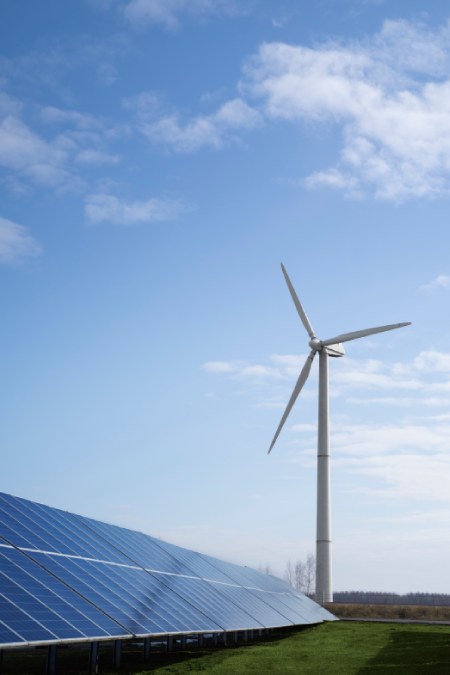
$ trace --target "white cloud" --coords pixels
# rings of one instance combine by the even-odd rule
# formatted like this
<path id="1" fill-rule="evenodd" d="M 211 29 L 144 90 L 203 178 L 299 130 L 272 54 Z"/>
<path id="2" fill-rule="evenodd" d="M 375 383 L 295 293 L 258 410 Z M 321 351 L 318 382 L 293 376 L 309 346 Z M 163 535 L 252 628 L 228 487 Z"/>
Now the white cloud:
<path id="1" fill-rule="evenodd" d="M 242 13 L 242 7 L 234 0 L 130 0 L 126 5 L 123 11 L 126 17 L 134 26 L 139 27 L 149 24 L 155 24 L 160 25 L 167 29 L 172 30 L 177 29 L 180 24 L 180 18 L 184 15 L 206 16 L 211 15 L 234 15 L 238 13 Z"/>
<path id="2" fill-rule="evenodd" d="M 429 373 L 440 373 L 444 375 L 450 373 L 450 353 L 442 352 L 435 350 L 424 350 L 417 355 L 410 363 L 396 363 L 393 367 L 393 371 L 395 375 L 403 375 L 409 373 L 420 373 L 424 374 Z"/>
<path id="3" fill-rule="evenodd" d="M 299 122 L 329 123 L 342 129 L 343 143 L 340 160 L 336 166 L 313 173 L 304 183 L 309 188 L 324 186 L 343 190 L 353 196 L 369 188 L 380 198 L 395 201 L 416 197 L 432 197 L 449 193 L 450 163 L 450 82 L 447 75 L 450 62 L 449 29 L 447 25 L 434 32 L 421 25 L 400 21 L 387 21 L 378 35 L 358 43 L 327 44 L 314 48 L 276 43 L 264 44 L 247 65 L 241 90 L 258 101 L 268 118 Z"/>
<path id="4" fill-rule="evenodd" d="M 332 438 L 336 467 L 342 471 L 371 478 L 372 487 L 359 489 L 377 498 L 398 499 L 421 499 L 431 501 L 450 502 L 448 483 L 450 476 L 450 427 L 432 429 L 426 426 L 410 426 L 401 424 L 390 428 L 366 430 L 356 427 L 353 433 L 348 430 L 344 440 L 338 434 Z M 339 455 L 343 451 L 348 456 L 342 459 Z M 379 486 L 373 485 L 372 480 L 379 480 Z"/>
<path id="5" fill-rule="evenodd" d="M 142 122 L 152 120 L 159 111 L 161 107 L 161 97 L 156 91 L 144 91 L 134 96 L 125 98 L 122 103 L 124 108 L 132 110 L 136 113 L 138 120 Z"/>
<path id="6" fill-rule="evenodd" d="M 97 150 L 91 149 L 87 149 L 79 152 L 75 157 L 75 161 L 80 164 L 91 165 L 112 164 L 116 164 L 120 161 L 118 156 L 108 153 Z"/>
<path id="7" fill-rule="evenodd" d="M 404 452 L 410 452 L 414 451 L 428 453 L 434 451 L 444 450 L 450 446 L 450 424 L 435 424 L 431 425 L 417 424 L 409 424 L 402 421 L 394 425 L 334 425 L 333 438 L 333 445 L 342 454 L 357 457 L 375 454 L 376 456 L 399 451 Z"/>
<path id="8" fill-rule="evenodd" d="M 211 361 L 209 362 L 205 362 L 202 367 L 204 370 L 210 373 L 228 373 L 235 372 L 238 367 L 229 362 L 221 361 Z"/>
<path id="9" fill-rule="evenodd" d="M 431 415 L 428 419 L 424 416 L 420 423 L 412 423 L 405 419 L 398 419 L 395 424 L 342 424 L 334 419 L 331 428 L 330 443 L 334 474 L 339 482 L 350 486 L 353 492 L 366 495 L 377 500 L 398 500 L 411 499 L 444 502 L 450 502 L 448 483 L 450 479 L 450 426 L 447 420 L 438 421 Z M 316 467 L 315 450 L 304 450 L 280 459 L 280 463 L 297 464 L 310 468 Z M 317 425 L 297 424 L 289 428 L 290 433 L 297 437 L 304 448 L 309 448 L 312 434 L 317 435 Z"/>
<path id="10" fill-rule="evenodd" d="M 265 364 L 251 363 L 237 360 L 233 361 L 217 361 L 207 362 L 202 365 L 203 369 L 212 374 L 230 374 L 236 379 L 252 381 L 256 380 L 267 381 L 289 379 L 293 377 L 297 377 L 305 361 L 306 357 L 290 355 L 271 355 L 269 364 Z"/>
<path id="11" fill-rule="evenodd" d="M 19 118 L 9 115 L 0 122 L 0 165 L 9 170 L 5 182 L 18 191 L 23 191 L 30 183 L 39 187 L 54 188 L 58 190 L 79 188 L 80 180 L 67 168 L 70 156 L 68 144 L 60 137 L 50 142 L 36 133 Z"/>
<path id="12" fill-rule="evenodd" d="M 9 264 L 21 261 L 28 258 L 39 256 L 42 250 L 41 247 L 29 232 L 25 226 L 17 224 L 10 220 L 0 217 L 0 263 L 5 264 Z"/>
<path id="13" fill-rule="evenodd" d="M 184 205 L 177 201 L 168 199 L 153 198 L 143 201 L 138 201 L 128 202 L 119 200 L 117 197 L 109 194 L 100 193 L 90 195 L 86 198 L 85 207 L 85 212 L 88 219 L 93 223 L 107 222 L 112 224 L 121 225 L 131 225 L 143 223 L 168 221 L 173 220 L 180 216 L 187 209 Z"/>
<path id="14" fill-rule="evenodd" d="M 59 126 L 58 133 L 49 137 L 48 128 L 38 133 L 17 114 L 12 114 L 8 111 L 1 117 L 1 104 L 2 100 L 0 91 L 0 167 L 7 169 L 4 181 L 6 185 L 20 193 L 26 191 L 30 185 L 55 189 L 59 192 L 66 190 L 85 190 L 84 180 L 79 167 L 88 165 L 93 166 L 119 163 L 119 158 L 116 154 L 109 152 L 108 147 L 118 135 L 123 134 L 123 129 L 109 126 L 105 121 L 87 113 L 53 107 L 42 107 L 39 112 L 40 120 L 45 123 Z M 5 107 L 11 110 L 15 108 L 12 104 Z M 20 108 L 15 106 L 16 112 L 20 113 Z"/>
<path id="15" fill-rule="evenodd" d="M 421 290 L 430 291 L 437 289 L 443 289 L 447 290 L 450 289 L 450 275 L 438 275 L 435 279 L 428 283 L 421 286 Z"/>
<path id="16" fill-rule="evenodd" d="M 346 392 L 351 389 L 382 390 L 388 390 L 431 391 L 440 384 L 436 382 L 427 384 L 421 376 L 430 372 L 438 373 L 444 375 L 450 371 L 450 354 L 433 351 L 423 351 L 409 363 L 391 363 L 374 359 L 355 359 L 348 357 L 339 360 L 339 367 L 333 369 L 332 380 L 334 395 Z M 295 382 L 306 359 L 306 355 L 271 355 L 268 363 L 251 363 L 239 360 L 210 362 L 203 366 L 208 372 L 230 374 L 235 378 L 252 380 L 256 376 L 268 381 L 281 380 Z M 314 377 L 314 366 L 310 377 Z"/>
<path id="17" fill-rule="evenodd" d="M 334 167 L 326 171 L 316 171 L 305 179 L 304 184 L 307 188 L 313 189 L 317 187 L 325 187 L 335 189 L 342 190 L 352 198 L 360 198 L 362 195 L 360 188 L 358 179 L 350 175 L 346 175 Z"/>
<path id="18" fill-rule="evenodd" d="M 438 76 L 448 73 L 449 59 L 448 47 L 446 43 L 449 33 L 449 28 L 446 23 L 440 30 L 429 29 L 425 24 L 403 20 L 386 20 L 379 34 L 375 36 L 371 45 L 370 41 L 367 46 L 378 60 L 405 72 L 422 73 Z"/>
<path id="19" fill-rule="evenodd" d="M 41 109 L 40 114 L 42 120 L 47 123 L 60 124 L 72 124 L 81 129 L 85 129 L 100 128 L 100 121 L 94 116 L 87 113 L 83 113 L 73 110 L 62 109 L 51 106 L 46 106 Z"/>
<path id="20" fill-rule="evenodd" d="M 29 167 L 38 165 L 51 167 L 55 169 L 61 166 L 64 162 L 66 158 L 66 154 L 59 148 L 47 142 L 36 134 L 18 118 L 11 116 L 7 116 L 2 121 L 0 125 L 0 165 L 16 170 L 22 170 L 27 171 Z"/>
<path id="21" fill-rule="evenodd" d="M 411 391 L 418 390 L 423 388 L 423 384 L 414 373 L 411 364 L 403 364 L 403 368 L 396 364 L 392 364 L 373 359 L 365 360 L 358 360 L 347 357 L 340 363 L 340 367 L 335 369 L 333 373 L 333 386 L 339 390 L 346 390 L 350 388 L 358 388 L 385 390 L 390 390 L 394 389 Z"/>
<path id="22" fill-rule="evenodd" d="M 175 151 L 190 153 L 203 147 L 220 148 L 226 143 L 234 139 L 237 131 L 254 129 L 262 124 L 261 114 L 239 98 L 228 101 L 212 114 L 197 116 L 183 123 L 176 114 L 165 115 L 155 120 L 155 97 L 151 94 L 140 97 L 137 102 L 139 119 L 138 124 L 140 130 L 150 141 L 166 145 Z"/>

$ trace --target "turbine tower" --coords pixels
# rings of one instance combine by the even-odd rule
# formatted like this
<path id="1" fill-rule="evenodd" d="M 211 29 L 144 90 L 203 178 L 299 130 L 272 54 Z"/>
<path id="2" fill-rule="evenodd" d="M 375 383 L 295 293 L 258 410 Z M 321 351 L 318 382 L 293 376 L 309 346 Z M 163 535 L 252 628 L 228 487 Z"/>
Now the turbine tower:
<path id="1" fill-rule="evenodd" d="M 379 333 L 407 326 L 410 322 L 387 325 L 346 333 L 324 340 L 318 339 L 304 310 L 283 264 L 280 265 L 297 311 L 310 339 L 309 344 L 311 351 L 306 360 L 272 441 L 268 453 L 270 453 L 293 406 L 309 375 L 314 357 L 319 353 L 319 392 L 318 417 L 317 508 L 316 561 L 316 601 L 321 604 L 333 602 L 332 581 L 331 505 L 330 490 L 329 410 L 328 383 L 328 357 L 343 357 L 345 351 L 342 343 Z"/>

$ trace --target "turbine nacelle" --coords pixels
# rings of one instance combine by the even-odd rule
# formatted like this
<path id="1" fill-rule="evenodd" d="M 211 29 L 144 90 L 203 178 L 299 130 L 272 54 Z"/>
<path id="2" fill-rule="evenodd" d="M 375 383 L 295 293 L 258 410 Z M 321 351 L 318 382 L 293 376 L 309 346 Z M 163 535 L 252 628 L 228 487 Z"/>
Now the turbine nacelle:
<path id="1" fill-rule="evenodd" d="M 310 347 L 313 352 L 321 352 L 324 350 L 329 356 L 334 357 L 340 357 L 345 355 L 345 350 L 342 343 L 337 343 L 328 345 L 324 345 L 322 341 L 315 337 L 313 337 L 308 343 Z"/>
<path id="2" fill-rule="evenodd" d="M 334 343 L 336 344 L 329 345 L 324 348 L 328 356 L 335 357 L 335 358 L 344 356 L 345 355 L 345 351 L 344 347 L 342 343 Z"/>

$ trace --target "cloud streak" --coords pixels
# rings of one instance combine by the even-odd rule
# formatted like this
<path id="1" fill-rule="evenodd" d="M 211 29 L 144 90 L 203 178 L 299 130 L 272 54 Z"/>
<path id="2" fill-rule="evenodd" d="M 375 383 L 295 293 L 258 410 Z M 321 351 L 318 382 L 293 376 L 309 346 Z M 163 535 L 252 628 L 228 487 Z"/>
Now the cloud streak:
<path id="1" fill-rule="evenodd" d="M 90 195 L 86 198 L 85 207 L 85 215 L 91 223 L 97 224 L 105 222 L 116 225 L 135 225 L 145 223 L 169 221 L 177 219 L 187 209 L 182 203 L 174 200 L 162 199 L 154 197 L 143 201 L 124 201 L 111 194 L 99 193 Z"/>
<path id="2" fill-rule="evenodd" d="M 40 244 L 34 239 L 27 228 L 10 220 L 0 217 L 0 264 L 11 264 L 20 262 L 40 255 L 42 251 Z"/>
<path id="3" fill-rule="evenodd" d="M 391 363 L 375 359 L 354 359 L 348 356 L 343 359 L 333 373 L 333 389 L 334 396 L 346 394 L 353 389 L 364 389 L 370 391 L 387 391 L 396 390 L 410 392 L 438 391 L 447 387 L 447 376 L 450 371 L 450 354 L 433 350 L 423 350 L 412 361 Z M 262 382 L 285 381 L 295 381 L 306 359 L 306 355 L 271 355 L 266 363 L 253 363 L 239 360 L 225 361 L 212 361 L 204 363 L 202 369 L 213 374 L 225 374 L 235 379 L 252 381 L 256 378 Z M 443 380 L 431 382 L 425 377 L 431 373 L 442 376 Z"/>
<path id="4" fill-rule="evenodd" d="M 421 290 L 428 291 L 432 291 L 440 289 L 449 290 L 450 288 L 450 275 L 439 275 L 430 282 L 421 286 Z"/>
<path id="5" fill-rule="evenodd" d="M 130 0 L 123 9 L 125 17 L 133 26 L 141 28 L 148 25 L 158 25 L 172 31 L 180 28 L 182 18 L 189 16 L 203 17 L 212 16 L 232 16 L 242 13 L 242 7 L 234 0 Z"/>
<path id="6" fill-rule="evenodd" d="M 414 499 L 446 502 L 450 503 L 450 495 L 448 489 L 448 481 L 450 477 L 450 427 L 449 423 L 427 424 L 410 424 L 405 421 L 401 421 L 395 425 L 375 426 L 349 425 L 338 427 L 332 435 L 332 442 L 336 468 L 340 471 L 372 479 L 370 487 L 360 488 L 372 496 L 393 499 Z"/>
<path id="7" fill-rule="evenodd" d="M 62 190 L 85 190 L 85 180 L 79 168 L 118 164 L 120 158 L 108 150 L 108 146 L 119 132 L 102 120 L 90 114 L 56 107 L 41 107 L 39 117 L 44 126 L 38 132 L 25 121 L 22 109 L 13 97 L 8 97 L 5 104 L 3 118 L 0 111 L 0 166 L 5 169 L 5 184 L 19 192 L 23 192 L 33 187 Z M 57 133 L 49 133 L 49 126 L 59 128 Z"/>
<path id="8" fill-rule="evenodd" d="M 163 145 L 176 152 L 189 153 L 205 148 L 219 149 L 231 142 L 238 140 L 240 133 L 255 129 L 263 124 L 261 114 L 240 98 L 236 98 L 226 102 L 214 112 L 208 115 L 198 115 L 186 120 L 181 120 L 179 115 L 175 113 L 160 115 L 159 110 L 160 104 L 157 97 L 150 92 L 144 92 L 136 97 L 125 102 L 126 107 L 134 109 L 139 131 L 152 143 Z"/>

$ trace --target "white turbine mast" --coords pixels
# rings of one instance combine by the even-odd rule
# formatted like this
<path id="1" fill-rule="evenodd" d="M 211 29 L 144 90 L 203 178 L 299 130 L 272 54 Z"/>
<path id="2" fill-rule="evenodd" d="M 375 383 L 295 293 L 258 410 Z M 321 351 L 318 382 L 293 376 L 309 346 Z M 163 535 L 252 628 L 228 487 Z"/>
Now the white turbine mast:
<path id="1" fill-rule="evenodd" d="M 272 450 L 289 414 L 309 375 L 314 357 L 319 353 L 319 384 L 318 429 L 317 500 L 316 568 L 316 601 L 321 604 L 333 602 L 332 579 L 331 505 L 330 490 L 329 410 L 328 383 L 328 356 L 341 357 L 346 354 L 342 343 L 363 337 L 407 326 L 411 322 L 406 322 L 370 328 L 342 334 L 323 340 L 318 339 L 304 310 L 283 264 L 280 265 L 297 311 L 310 339 L 309 344 L 311 351 L 306 360 L 272 441 L 268 453 Z"/>

